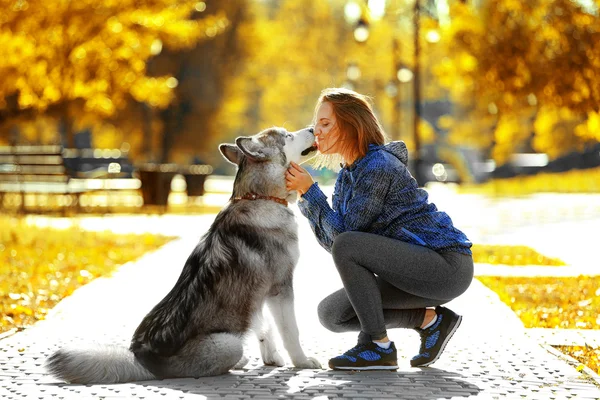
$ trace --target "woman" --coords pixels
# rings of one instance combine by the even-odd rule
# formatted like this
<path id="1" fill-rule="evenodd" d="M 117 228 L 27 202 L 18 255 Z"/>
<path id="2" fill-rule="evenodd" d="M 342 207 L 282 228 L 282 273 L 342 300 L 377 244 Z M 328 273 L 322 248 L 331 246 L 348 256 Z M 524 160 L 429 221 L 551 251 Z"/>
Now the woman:
<path id="1" fill-rule="evenodd" d="M 473 277 L 471 243 L 463 233 L 454 227 L 450 218 L 429 202 L 427 192 L 419 187 L 407 168 L 408 153 L 404 142 L 385 143 L 384 133 L 365 96 L 346 89 L 334 88 L 324 90 L 317 102 L 314 129 L 322 164 L 330 165 L 339 156 L 343 162 L 335 186 L 331 209 L 326 197 L 307 171 L 295 163 L 285 172 L 288 190 L 297 190 L 301 196 L 298 205 L 303 215 L 307 217 L 318 242 L 331 253 L 344 287 L 319 303 L 318 312 L 321 323 L 334 332 L 360 331 L 357 345 L 345 353 L 329 360 L 331 369 L 397 369 L 397 354 L 395 346 L 388 338 L 386 328 L 415 328 L 421 336 L 421 350 L 411 361 L 412 367 L 425 367 L 436 361 L 463 318 L 442 305 L 461 295 L 469 286 Z"/>

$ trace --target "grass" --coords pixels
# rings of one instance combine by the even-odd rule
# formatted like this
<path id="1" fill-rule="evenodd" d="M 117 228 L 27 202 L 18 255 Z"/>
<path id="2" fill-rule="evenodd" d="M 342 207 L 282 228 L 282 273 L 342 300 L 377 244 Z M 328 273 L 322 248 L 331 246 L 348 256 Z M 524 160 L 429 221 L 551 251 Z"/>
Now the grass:
<path id="1" fill-rule="evenodd" d="M 541 327 L 546 328 L 581 329 L 600 329 L 600 277 L 490 277 L 486 276 L 476 278 L 498 294 L 501 300 L 510 307 L 520 318 L 527 328 Z"/>
<path id="2" fill-rule="evenodd" d="M 560 277 L 485 277 L 476 278 L 484 284 L 498 294 L 501 300 L 510 307 L 519 317 L 526 328 L 596 329 L 600 329 L 600 276 Z M 586 346 L 556 346 L 560 351 L 571 356 L 600 374 L 600 349 Z"/>
<path id="3" fill-rule="evenodd" d="M 580 362 L 582 364 L 587 366 L 591 369 L 598 374 L 600 374 L 600 348 L 595 348 L 588 346 L 553 346 L 563 353 L 568 355 Z M 581 370 L 579 367 L 576 369 Z"/>
<path id="4" fill-rule="evenodd" d="M 515 266 L 531 265 L 550 266 L 561 266 L 566 265 L 562 260 L 545 256 L 531 248 L 526 246 L 490 245 L 482 245 L 474 244 L 472 248 L 474 263 L 501 264 Z"/>
<path id="5" fill-rule="evenodd" d="M 119 235 L 107 232 L 90 232 L 75 228 L 63 229 L 41 228 L 28 225 L 21 218 L 4 216 L 0 216 L 0 275 L 2 279 L 0 283 L 0 307 L 1 313 L 0 332 L 8 331 L 14 328 L 30 325 L 44 318 L 51 308 L 74 291 L 97 277 L 108 275 L 121 265 L 134 260 L 147 252 L 158 248 L 174 238 L 147 234 L 139 235 Z"/>
<path id="6" fill-rule="evenodd" d="M 530 176 L 521 176 L 510 178 L 493 180 L 480 184 L 464 184 L 459 187 L 459 193 L 472 193 L 483 194 L 493 196 L 514 196 L 527 195 L 546 192 L 559 193 L 600 193 L 600 168 L 591 168 L 582 170 L 574 170 L 557 173 L 540 173 Z"/>

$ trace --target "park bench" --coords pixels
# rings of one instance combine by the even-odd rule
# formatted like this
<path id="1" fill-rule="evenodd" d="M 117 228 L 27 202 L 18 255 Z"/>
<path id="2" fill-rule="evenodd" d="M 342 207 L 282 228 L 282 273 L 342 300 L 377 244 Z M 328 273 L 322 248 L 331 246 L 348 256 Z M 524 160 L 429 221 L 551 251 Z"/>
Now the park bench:
<path id="1" fill-rule="evenodd" d="M 82 149 L 67 149 L 57 145 L 19 145 L 0 147 L 0 207 L 4 207 L 4 194 L 15 193 L 21 196 L 20 207 L 23 212 L 26 208 L 25 196 L 42 196 L 63 195 L 62 200 L 58 202 L 58 207 L 79 206 L 80 194 L 97 191 L 138 190 L 141 182 L 133 177 L 133 167 L 125 154 L 118 150 Z"/>

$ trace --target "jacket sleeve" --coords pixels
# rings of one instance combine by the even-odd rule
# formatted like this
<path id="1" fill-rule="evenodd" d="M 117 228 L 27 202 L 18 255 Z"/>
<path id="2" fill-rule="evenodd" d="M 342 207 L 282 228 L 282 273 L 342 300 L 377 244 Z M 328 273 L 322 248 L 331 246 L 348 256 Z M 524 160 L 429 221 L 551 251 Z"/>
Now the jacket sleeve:
<path id="1" fill-rule="evenodd" d="M 321 190 L 316 182 L 301 196 L 298 206 L 302 214 L 308 219 L 310 226 L 314 233 L 317 240 L 326 251 L 331 252 L 331 248 L 333 243 L 334 232 L 338 232 L 342 227 L 330 224 L 337 224 L 338 220 L 336 214 L 327 201 L 327 196 Z"/>
<path id="2" fill-rule="evenodd" d="M 327 198 L 316 183 L 303 195 L 299 205 L 302 214 L 308 218 L 312 229 L 321 245 L 329 252 L 337 235 L 346 231 L 359 231 L 368 232 L 370 227 L 382 212 L 391 180 L 388 172 L 382 168 L 369 170 L 368 176 L 359 174 L 355 177 L 351 188 L 346 188 L 340 194 L 343 214 L 334 211 L 327 202 Z"/>

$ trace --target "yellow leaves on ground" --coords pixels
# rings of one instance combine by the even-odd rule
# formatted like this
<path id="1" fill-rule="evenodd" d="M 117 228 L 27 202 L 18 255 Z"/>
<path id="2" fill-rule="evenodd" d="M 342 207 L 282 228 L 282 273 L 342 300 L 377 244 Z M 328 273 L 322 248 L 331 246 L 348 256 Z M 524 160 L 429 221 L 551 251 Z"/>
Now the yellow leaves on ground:
<path id="1" fill-rule="evenodd" d="M 600 192 L 600 168 L 591 168 L 593 169 L 575 170 L 559 173 L 541 173 L 531 176 L 521 176 L 512 178 L 492 180 L 482 184 L 476 185 L 462 185 L 458 190 L 462 193 L 480 193 L 492 196 L 519 196 L 545 192 L 566 193 L 596 193 Z"/>
<path id="2" fill-rule="evenodd" d="M 562 352 L 572 357 L 582 363 L 576 368 L 580 373 L 583 369 L 583 363 L 597 373 L 600 373 L 600 348 L 594 348 L 587 346 L 554 346 Z"/>
<path id="3" fill-rule="evenodd" d="M 498 294 L 501 300 L 510 307 L 519 317 L 527 328 L 600 329 L 600 277 L 578 276 L 580 277 L 477 277 L 481 282 Z"/>
<path id="4" fill-rule="evenodd" d="M 600 276 L 591 277 L 580 276 L 573 277 L 477 277 L 481 282 L 498 294 L 501 300 L 510 307 L 519 317 L 526 328 L 600 329 Z M 581 362 L 577 369 L 581 373 L 584 364 L 596 372 L 600 374 L 600 348 L 594 348 L 587 346 L 554 346 L 559 350 Z"/>
<path id="5" fill-rule="evenodd" d="M 119 266 L 163 245 L 173 238 L 150 235 L 117 235 L 106 232 L 100 233 L 83 231 L 76 228 L 61 230 L 30 226 L 18 218 L 0 217 L 0 275 L 2 279 L 0 283 L 0 307 L 1 313 L 0 332 L 24 325 L 29 325 L 45 317 L 48 311 L 63 298 L 69 296 L 76 289 L 97 277 L 107 275 Z"/>
<path id="6" fill-rule="evenodd" d="M 525 246 L 491 245 L 482 245 L 474 244 L 472 248 L 474 263 L 499 264 L 517 266 L 530 265 L 553 266 L 561 266 L 566 264 L 562 260 L 545 256 L 537 252 L 532 248 Z"/>

